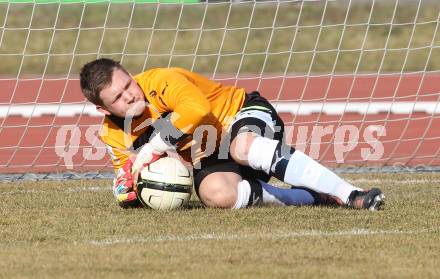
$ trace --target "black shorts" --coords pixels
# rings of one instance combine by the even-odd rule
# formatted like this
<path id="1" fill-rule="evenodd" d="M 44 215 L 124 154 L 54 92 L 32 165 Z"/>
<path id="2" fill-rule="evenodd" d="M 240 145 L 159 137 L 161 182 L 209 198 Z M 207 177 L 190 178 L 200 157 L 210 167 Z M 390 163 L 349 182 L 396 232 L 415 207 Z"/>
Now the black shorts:
<path id="1" fill-rule="evenodd" d="M 266 137 L 282 141 L 284 133 L 284 124 L 274 108 L 265 98 L 260 96 L 259 92 L 253 92 L 246 95 L 245 101 L 242 109 L 238 112 L 234 121 L 229 130 L 230 135 L 224 138 L 231 142 L 240 133 L 248 131 L 252 131 Z M 241 165 L 234 161 L 228 152 L 228 158 L 224 159 L 219 159 L 219 150 L 217 149 L 214 153 L 205 158 L 201 159 L 199 168 L 194 168 L 193 172 L 194 178 L 194 184 L 197 195 L 199 195 L 199 188 L 201 183 L 205 177 L 212 173 L 219 172 L 232 172 L 238 174 L 244 179 L 258 179 L 267 182 L 271 177 L 264 172 L 252 169 L 251 167 Z M 252 113 L 256 113 L 264 116 L 266 121 L 258 118 L 252 117 Z"/>

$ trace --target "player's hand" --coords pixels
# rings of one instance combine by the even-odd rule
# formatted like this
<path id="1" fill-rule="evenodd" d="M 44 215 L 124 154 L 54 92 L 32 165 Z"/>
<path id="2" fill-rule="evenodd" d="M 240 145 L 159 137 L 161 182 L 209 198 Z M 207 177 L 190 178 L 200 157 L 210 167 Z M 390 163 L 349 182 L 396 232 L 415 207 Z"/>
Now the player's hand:
<path id="1" fill-rule="evenodd" d="M 134 178 L 132 174 L 132 167 L 136 157 L 135 155 L 131 155 L 123 167 L 118 170 L 118 174 L 114 181 L 113 189 L 113 193 L 116 198 L 121 206 L 124 207 L 129 206 L 137 201 L 137 197 L 136 193 L 133 188 L 134 182 Z"/>
<path id="2" fill-rule="evenodd" d="M 134 178 L 134 188 L 137 182 L 138 176 L 141 170 L 159 159 L 164 156 L 164 153 L 159 152 L 155 150 L 149 142 L 142 147 L 140 151 L 137 155 L 132 167 L 132 175 Z"/>

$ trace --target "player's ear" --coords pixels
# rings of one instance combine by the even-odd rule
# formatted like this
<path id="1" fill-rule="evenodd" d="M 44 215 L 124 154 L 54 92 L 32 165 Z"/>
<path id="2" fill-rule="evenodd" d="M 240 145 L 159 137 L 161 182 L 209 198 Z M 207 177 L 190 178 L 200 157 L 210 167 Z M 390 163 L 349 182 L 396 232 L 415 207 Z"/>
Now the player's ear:
<path id="1" fill-rule="evenodd" d="M 103 115 L 107 115 L 107 116 L 111 114 L 107 109 L 101 106 L 97 105 L 96 107 L 97 111 L 100 111 L 98 112 L 105 114 Z"/>

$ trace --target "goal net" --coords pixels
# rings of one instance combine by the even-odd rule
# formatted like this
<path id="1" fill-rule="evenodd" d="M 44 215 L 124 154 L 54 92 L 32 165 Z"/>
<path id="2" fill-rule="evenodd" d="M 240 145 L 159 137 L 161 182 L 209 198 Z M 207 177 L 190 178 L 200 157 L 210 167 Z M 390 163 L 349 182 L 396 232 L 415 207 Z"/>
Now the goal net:
<path id="1" fill-rule="evenodd" d="M 440 1 L 432 0 L 245 1 L 223 2 L 123 0 L 107 1 L 89 0 L 0 1 L 0 168 L 2 173 L 111 171 L 110 160 L 103 145 L 96 136 L 103 118 L 92 105 L 86 102 L 79 89 L 78 73 L 83 64 L 99 57 L 109 57 L 119 61 L 133 74 L 155 67 L 183 67 L 224 83 L 244 87 L 248 92 L 257 90 L 273 103 L 286 123 L 286 141 L 328 166 L 336 168 L 416 168 L 431 169 L 440 166 L 440 38 L 439 25 Z"/>

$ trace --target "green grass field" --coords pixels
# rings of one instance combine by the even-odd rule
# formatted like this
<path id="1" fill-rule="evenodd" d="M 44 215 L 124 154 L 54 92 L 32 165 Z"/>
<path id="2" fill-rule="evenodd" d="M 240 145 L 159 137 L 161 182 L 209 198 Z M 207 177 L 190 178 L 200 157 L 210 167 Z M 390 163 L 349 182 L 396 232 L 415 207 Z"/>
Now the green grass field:
<path id="1" fill-rule="evenodd" d="M 265 207 L 240 210 L 219 210 L 202 208 L 196 198 L 192 201 L 190 209 L 162 212 L 145 209 L 123 210 L 114 203 L 108 180 L 19 182 L 0 183 L 1 204 L 0 235 L 0 278 L 7 278 L 375 278 L 440 278 L 440 174 L 417 173 L 413 174 L 352 174 L 343 176 L 353 183 L 365 188 L 380 185 L 387 195 L 387 204 L 384 211 L 374 212 L 322 207 Z"/>

